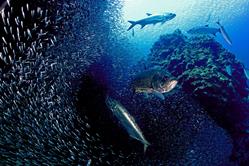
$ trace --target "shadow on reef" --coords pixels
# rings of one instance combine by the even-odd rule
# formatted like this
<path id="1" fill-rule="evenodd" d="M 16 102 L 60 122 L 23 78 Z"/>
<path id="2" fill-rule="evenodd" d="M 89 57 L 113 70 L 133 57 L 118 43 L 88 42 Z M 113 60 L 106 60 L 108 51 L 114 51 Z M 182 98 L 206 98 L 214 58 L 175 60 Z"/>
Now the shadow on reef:
<path id="1" fill-rule="evenodd" d="M 122 165 L 129 165 L 130 162 L 135 162 L 134 160 L 138 154 L 143 154 L 143 145 L 139 142 L 133 139 L 132 140 L 123 128 L 122 128 L 117 120 L 109 109 L 106 105 L 105 100 L 108 93 L 107 85 L 104 79 L 102 73 L 97 74 L 93 72 L 87 72 L 87 74 L 82 77 L 81 82 L 81 89 L 77 93 L 78 102 L 77 100 L 76 105 L 80 118 L 87 117 L 90 125 L 91 125 L 91 132 L 92 134 L 96 133 L 100 136 L 102 144 L 107 145 L 111 145 L 113 150 L 112 154 L 119 152 L 120 156 L 115 156 L 115 158 L 109 158 L 114 156 L 110 155 L 108 159 L 110 161 L 115 165 L 121 164 Z M 95 77 L 97 75 L 102 77 L 102 78 Z M 96 149 L 96 153 L 98 153 L 98 149 Z M 92 162 L 95 163 L 94 159 Z M 129 159 L 127 162 L 127 157 Z"/>
<path id="2" fill-rule="evenodd" d="M 238 151 L 245 152 L 249 142 L 248 139 L 248 134 L 240 134 L 249 129 L 248 121 L 249 117 L 249 103 L 248 99 L 249 89 L 247 83 L 247 79 L 244 72 L 244 65 L 238 61 L 233 54 L 229 52 L 211 37 L 203 36 L 188 38 L 182 34 L 180 30 L 177 30 L 172 34 L 161 36 L 159 40 L 154 45 L 149 56 L 149 62 L 152 66 L 157 65 L 170 72 L 173 76 L 177 77 L 184 91 L 196 98 L 214 120 L 215 119 L 217 123 L 229 132 L 234 140 L 234 149 L 240 149 L 236 147 L 238 146 L 243 148 Z M 234 154 L 233 159 L 238 159 L 241 165 L 249 160 L 249 154 L 239 155 L 237 150 Z M 238 139 L 242 142 L 238 144 Z M 241 139 L 242 136 L 245 139 Z"/>
<path id="3" fill-rule="evenodd" d="M 122 155 L 114 159 L 110 159 L 109 161 L 117 160 L 119 165 L 185 165 L 186 163 L 191 165 L 217 165 L 227 163 L 226 159 L 230 154 L 232 148 L 226 145 L 231 143 L 225 132 L 212 121 L 203 110 L 200 105 L 193 100 L 190 96 L 186 94 L 179 88 L 166 95 L 165 101 L 158 100 L 157 98 L 152 96 L 148 99 L 141 95 L 136 95 L 130 92 L 130 89 L 126 89 L 126 93 L 119 97 L 115 95 L 118 92 L 113 92 L 108 82 L 105 77 L 107 75 L 101 65 L 92 67 L 91 71 L 87 71 L 86 75 L 82 77 L 81 89 L 77 94 L 77 109 L 81 117 L 87 116 L 92 132 L 99 134 L 103 144 L 110 145 L 116 154 L 119 150 Z M 144 135 L 151 145 L 147 149 L 146 153 L 143 152 L 143 146 L 140 142 L 130 138 L 126 131 L 122 129 L 110 110 L 106 107 L 105 100 L 106 94 L 109 94 L 120 101 L 134 118 L 136 122 L 143 132 Z M 211 135 L 211 138 L 206 137 Z M 206 158 L 204 163 L 203 158 Z"/>

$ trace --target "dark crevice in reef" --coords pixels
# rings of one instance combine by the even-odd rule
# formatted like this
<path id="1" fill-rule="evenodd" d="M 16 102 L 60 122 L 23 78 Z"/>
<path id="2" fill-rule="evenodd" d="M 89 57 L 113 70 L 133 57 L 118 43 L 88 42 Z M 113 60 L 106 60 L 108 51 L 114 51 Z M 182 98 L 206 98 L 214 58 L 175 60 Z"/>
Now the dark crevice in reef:
<path id="1" fill-rule="evenodd" d="M 242 63 L 237 60 L 234 55 L 225 49 L 211 37 L 204 36 L 188 38 L 182 34 L 178 29 L 172 34 L 161 36 L 159 40 L 154 45 L 149 56 L 149 62 L 152 66 L 156 65 L 170 72 L 173 76 L 177 77 L 184 91 L 192 95 L 205 109 L 214 120 L 222 127 L 228 131 L 234 140 L 234 149 L 238 149 L 233 155 L 244 152 L 249 142 L 247 139 L 248 135 L 244 134 L 240 134 L 248 130 L 249 106 L 248 96 L 249 94 L 249 88 L 247 84 L 247 79 L 244 72 L 244 67 Z M 232 156 L 237 159 L 242 163 L 249 160 L 248 153 L 243 156 Z M 237 135 L 241 135 L 240 139 Z M 236 147 L 240 145 L 240 149 Z M 240 143 L 237 142 L 239 138 Z"/>

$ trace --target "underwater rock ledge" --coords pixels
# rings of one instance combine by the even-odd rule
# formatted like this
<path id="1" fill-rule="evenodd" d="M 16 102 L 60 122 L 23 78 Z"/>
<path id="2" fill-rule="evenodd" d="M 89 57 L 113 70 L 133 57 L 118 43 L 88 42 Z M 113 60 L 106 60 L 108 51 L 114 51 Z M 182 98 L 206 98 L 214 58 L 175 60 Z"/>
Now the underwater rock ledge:
<path id="1" fill-rule="evenodd" d="M 238 151 L 242 151 L 246 153 L 245 149 L 248 144 L 248 135 L 238 134 L 248 130 L 249 126 L 247 120 L 249 117 L 249 102 L 248 100 L 249 90 L 243 64 L 236 59 L 234 55 L 222 47 L 222 45 L 215 41 L 214 38 L 207 36 L 198 36 L 189 38 L 182 34 L 180 30 L 176 30 L 173 34 L 163 35 L 153 46 L 149 55 L 149 63 L 153 66 L 159 66 L 169 72 L 174 76 L 178 78 L 180 84 L 185 92 L 189 93 L 203 105 L 205 109 L 218 124 L 229 132 L 234 140 L 234 145 L 237 152 L 235 152 L 233 158 L 240 160 L 240 164 L 245 163 L 249 160 L 249 156 L 245 154 L 240 156 L 236 155 Z M 241 139 L 239 145 L 237 139 Z"/>

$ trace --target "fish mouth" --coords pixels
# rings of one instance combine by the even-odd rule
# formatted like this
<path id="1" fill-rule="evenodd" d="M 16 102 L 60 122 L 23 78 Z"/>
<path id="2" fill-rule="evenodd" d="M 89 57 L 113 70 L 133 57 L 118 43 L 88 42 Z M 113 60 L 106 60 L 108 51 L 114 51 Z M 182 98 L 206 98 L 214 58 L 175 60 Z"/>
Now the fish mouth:
<path id="1" fill-rule="evenodd" d="M 172 18 L 175 18 L 176 16 L 176 14 L 172 13 Z"/>
<path id="2" fill-rule="evenodd" d="M 176 14 L 172 13 L 169 14 L 171 19 L 175 18 L 176 16 Z"/>

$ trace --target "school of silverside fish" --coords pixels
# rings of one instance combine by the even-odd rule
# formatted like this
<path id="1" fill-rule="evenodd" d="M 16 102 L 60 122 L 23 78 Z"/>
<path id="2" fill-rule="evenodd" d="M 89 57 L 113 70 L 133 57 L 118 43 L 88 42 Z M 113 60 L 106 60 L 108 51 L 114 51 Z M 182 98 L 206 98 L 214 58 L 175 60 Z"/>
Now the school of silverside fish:
<path id="1" fill-rule="evenodd" d="M 66 164 L 73 163 L 75 164 L 90 165 L 92 161 L 96 165 L 110 165 L 125 157 L 120 152 L 114 151 L 111 145 L 103 144 L 99 134 L 91 131 L 91 127 L 86 116 L 82 117 L 78 116 L 74 103 L 77 100 L 72 93 L 72 86 L 69 79 L 75 77 L 75 73 L 70 73 L 72 67 L 67 62 L 73 59 L 86 66 L 93 62 L 78 54 L 70 54 L 54 55 L 54 49 L 59 47 L 58 40 L 63 41 L 65 38 L 57 39 L 56 34 L 58 34 L 68 18 L 68 8 L 72 10 L 76 6 L 87 8 L 85 5 L 91 2 L 86 0 L 81 2 L 69 1 L 42 0 L 34 2 L 28 2 L 24 4 L 20 2 L 7 0 L 3 9 L 1 9 L 1 17 L 0 21 L 1 27 L 0 70 L 0 119 L 1 123 L 0 132 L 0 150 L 1 158 L 0 165 L 6 165 L 33 164 L 37 165 L 42 164 L 55 164 L 62 163 Z M 86 35 L 85 38 L 91 40 L 91 36 Z"/>

